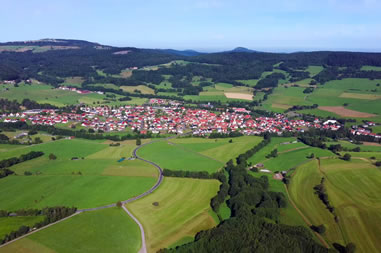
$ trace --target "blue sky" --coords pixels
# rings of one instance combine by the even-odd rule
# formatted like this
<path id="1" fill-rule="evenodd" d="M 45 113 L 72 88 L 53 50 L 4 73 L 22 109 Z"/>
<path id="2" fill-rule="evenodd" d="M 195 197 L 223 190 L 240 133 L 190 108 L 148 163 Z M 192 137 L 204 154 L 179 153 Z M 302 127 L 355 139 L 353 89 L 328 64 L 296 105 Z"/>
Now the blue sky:
<path id="1" fill-rule="evenodd" d="M 0 41 L 31 40 L 45 38 L 63 38 L 82 39 L 117 46 L 130 46 L 152 48 L 194 49 L 208 51 L 224 50 L 240 46 L 261 50 L 278 51 L 315 50 L 321 49 L 336 50 L 381 51 L 381 0 L 223 0 L 103 0 L 1 0 L 0 21 Z"/>

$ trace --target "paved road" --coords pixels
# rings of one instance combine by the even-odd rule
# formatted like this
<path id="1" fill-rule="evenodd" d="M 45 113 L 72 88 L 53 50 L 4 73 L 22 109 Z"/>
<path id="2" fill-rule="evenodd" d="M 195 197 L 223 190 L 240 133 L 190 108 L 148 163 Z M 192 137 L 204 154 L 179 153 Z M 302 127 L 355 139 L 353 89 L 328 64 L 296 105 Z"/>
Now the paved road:
<path id="1" fill-rule="evenodd" d="M 137 151 L 144 146 L 163 140 L 162 138 L 158 140 L 152 141 L 141 145 L 137 147 L 133 150 L 133 156 L 137 159 L 141 160 L 150 164 L 157 168 L 159 172 L 159 176 L 156 184 L 147 191 L 135 197 L 122 201 L 123 204 L 129 203 L 144 197 L 150 194 L 159 187 L 162 182 L 163 178 L 163 171 L 161 167 L 155 163 L 148 160 L 142 158 L 137 155 Z M 116 206 L 116 203 L 107 205 L 93 208 L 81 209 L 77 210 L 77 212 L 71 216 L 67 217 L 56 222 L 43 227 L 33 232 L 32 233 L 39 231 L 58 223 L 80 213 L 99 210 L 114 207 Z M 141 231 L 142 247 L 138 253 L 146 253 L 145 233 L 143 227 L 139 221 L 128 211 L 128 209 L 123 206 L 123 208 L 127 213 L 138 225 Z M 31 234 L 29 233 L 25 235 L 0 246 L 1 247 L 27 236 Z M 190 133 L 184 133 L 184 134 L 176 136 L 169 137 L 164 139 L 165 140 L 176 138 L 180 136 L 186 135 Z"/>

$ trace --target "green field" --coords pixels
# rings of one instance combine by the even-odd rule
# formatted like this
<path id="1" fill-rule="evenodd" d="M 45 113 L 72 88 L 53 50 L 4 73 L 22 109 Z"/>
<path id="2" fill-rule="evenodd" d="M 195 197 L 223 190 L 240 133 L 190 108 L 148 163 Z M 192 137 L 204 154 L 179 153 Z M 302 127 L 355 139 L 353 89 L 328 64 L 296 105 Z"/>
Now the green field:
<path id="1" fill-rule="evenodd" d="M 20 216 L 16 217 L 0 217 L 0 239 L 1 241 L 4 237 L 6 235 L 13 231 L 17 231 L 22 225 L 31 227 L 44 219 L 44 216 Z"/>
<path id="2" fill-rule="evenodd" d="M 314 92 L 307 94 L 303 93 L 304 87 L 292 87 L 280 86 L 274 89 L 273 93 L 269 97 L 262 105 L 261 109 L 264 109 L 275 112 L 283 112 L 290 107 L 294 105 L 310 105 L 317 104 L 320 106 L 342 106 L 346 103 L 346 108 L 351 110 L 368 113 L 375 114 L 378 116 L 367 118 L 372 121 L 381 122 L 381 116 L 379 112 L 381 111 L 381 103 L 379 102 L 381 97 L 381 90 L 377 85 L 381 80 L 377 79 L 373 80 L 362 78 L 344 78 L 346 79 L 329 81 L 323 85 L 318 85 Z M 312 114 L 323 117 L 334 116 L 338 116 L 337 114 L 317 109 L 309 109 L 297 112 Z M 297 82 L 300 86 L 308 86 L 310 79 L 306 79 L 301 81 Z M 319 68 L 310 66 L 307 70 L 311 73 L 315 73 L 319 71 Z"/>
<path id="3" fill-rule="evenodd" d="M 174 178 L 166 177 L 160 187 L 152 194 L 142 199 L 127 205 L 127 207 L 141 222 L 144 228 L 146 235 L 147 248 L 149 252 L 154 252 L 161 248 L 167 247 L 185 238 L 193 237 L 198 231 L 208 229 L 216 225 L 215 220 L 207 213 L 210 209 L 210 199 L 215 196 L 219 188 L 219 182 L 215 180 L 204 180 L 196 179 Z M 153 205 L 154 202 L 158 202 L 158 206 Z"/>
<path id="4" fill-rule="evenodd" d="M 46 152 L 44 156 L 12 166 L 17 175 L 9 176 L 0 180 L 0 187 L 5 194 L 0 194 L 0 209 L 12 210 L 22 208 L 39 208 L 47 206 L 62 205 L 75 206 L 79 208 L 89 208 L 114 203 L 119 200 L 125 200 L 148 190 L 155 182 L 158 175 L 157 169 L 151 165 L 138 160 L 126 160 L 122 162 L 117 161 L 122 157 L 130 157 L 132 151 L 136 146 L 134 141 L 123 141 L 119 147 L 111 147 L 107 144 L 97 141 L 76 139 L 55 141 L 31 146 L 19 146 L 6 152 L 0 152 L 0 158 L 2 159 L 25 154 L 33 150 Z M 48 156 L 52 152 L 57 156 L 57 160 L 49 160 Z M 25 171 L 33 172 L 33 176 L 24 176 Z M 72 160 L 71 157 L 78 157 L 78 160 Z M 4 149 L 9 145 L 3 144 Z"/>
<path id="5" fill-rule="evenodd" d="M 62 106 L 83 103 L 92 104 L 93 102 L 100 101 L 106 96 L 94 93 L 83 95 L 77 93 L 72 91 L 67 91 L 56 89 L 51 86 L 43 84 L 35 84 L 29 85 L 25 84 L 21 84 L 17 87 L 6 85 L 0 85 L 0 98 L 11 98 L 21 102 L 24 98 L 32 99 L 39 103 L 49 103 L 58 106 Z"/>
<path id="6" fill-rule="evenodd" d="M 252 136 L 241 136 L 243 137 L 229 138 L 214 139 L 198 138 L 178 138 L 170 141 L 175 143 L 185 149 L 190 151 L 199 153 L 225 163 L 231 159 L 235 159 L 240 154 L 245 152 L 255 146 L 262 141 L 262 137 Z M 232 143 L 228 143 L 231 138 Z"/>
<path id="7" fill-rule="evenodd" d="M 302 211 L 314 225 L 324 224 L 327 229 L 324 236 L 331 244 L 337 242 L 343 245 L 353 241 L 359 252 L 377 252 L 380 247 L 380 242 L 377 237 L 380 233 L 381 216 L 379 210 L 381 206 L 381 199 L 379 193 L 381 189 L 381 171 L 368 162 L 358 159 L 353 159 L 349 162 L 338 159 L 322 159 L 320 169 L 317 161 L 315 160 L 298 168 L 292 179 L 290 187 L 290 193 L 293 200 Z M 325 207 L 321 201 L 314 193 L 313 187 L 318 184 L 323 176 L 327 179 L 326 182 L 327 193 L 331 203 L 335 207 L 335 211 L 339 219 L 339 223 L 335 222 L 333 216 Z"/>
<path id="8" fill-rule="evenodd" d="M 161 167 L 172 170 L 202 171 L 207 171 L 210 173 L 215 172 L 223 166 L 223 163 L 195 152 L 189 152 L 189 150 L 180 147 L 170 142 L 160 141 L 143 147 L 138 151 L 138 155 L 144 158 L 154 162 L 160 165 Z"/>
<path id="9" fill-rule="evenodd" d="M 30 253 L 51 252 L 71 253 L 76 252 L 80 253 L 87 252 L 138 252 L 141 246 L 140 231 L 138 226 L 127 214 L 122 208 L 116 208 L 105 209 L 97 211 L 82 213 L 60 223 L 1 248 L 0 252 L 28 252 Z"/>
<path id="10" fill-rule="evenodd" d="M 270 143 L 250 158 L 249 158 L 248 162 L 251 162 L 253 166 L 261 162 L 264 166 L 264 169 L 267 169 L 271 171 L 279 171 L 288 170 L 297 166 L 309 160 L 308 156 L 309 156 L 313 153 L 315 157 L 321 157 L 334 156 L 334 154 L 328 150 L 317 148 L 311 147 L 299 142 L 295 143 L 289 143 L 297 140 L 291 137 L 276 137 L 272 138 Z M 274 149 L 278 149 L 278 157 L 265 158 Z"/>

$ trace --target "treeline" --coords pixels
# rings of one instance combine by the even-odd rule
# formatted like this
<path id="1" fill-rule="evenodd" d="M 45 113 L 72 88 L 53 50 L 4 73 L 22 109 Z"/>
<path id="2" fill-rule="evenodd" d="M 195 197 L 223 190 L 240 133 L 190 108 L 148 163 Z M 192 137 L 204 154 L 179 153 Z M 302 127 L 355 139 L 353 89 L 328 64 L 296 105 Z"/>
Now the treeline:
<path id="1" fill-rule="evenodd" d="M 40 151 L 31 151 L 30 153 L 24 154 L 19 157 L 14 157 L 7 159 L 1 160 L 0 163 L 0 178 L 2 178 L 14 173 L 12 170 L 8 169 L 10 167 L 16 164 L 24 162 L 41 156 L 45 154 L 44 153 Z"/>
<path id="2" fill-rule="evenodd" d="M 233 131 L 235 132 L 224 133 L 212 132 L 209 136 L 209 138 L 213 139 L 218 138 L 230 138 L 243 136 L 243 134 L 237 131 Z"/>
<path id="3" fill-rule="evenodd" d="M 318 104 L 315 104 L 311 105 L 295 105 L 291 107 L 286 110 L 285 109 L 285 113 L 292 111 L 304 110 L 309 109 L 316 109 L 318 106 Z"/>
<path id="4" fill-rule="evenodd" d="M 213 202 L 223 202 L 229 194 L 228 206 L 232 212 L 232 217 L 212 229 L 199 232 L 196 236 L 194 242 L 189 243 L 172 249 L 162 249 L 161 252 L 260 252 L 328 252 L 328 250 L 315 242 L 310 233 L 306 228 L 300 226 L 296 227 L 279 224 L 279 209 L 285 207 L 287 202 L 285 197 L 282 193 L 272 192 L 268 190 L 269 186 L 268 177 L 264 176 L 256 178 L 248 174 L 246 167 L 248 158 L 263 147 L 270 141 L 268 137 L 259 144 L 247 152 L 237 157 L 237 166 L 231 160 L 227 163 L 225 168 L 229 175 L 229 179 L 226 183 L 221 185 L 220 189 L 221 195 L 214 198 Z M 218 204 L 213 208 L 218 210 Z"/>
<path id="5" fill-rule="evenodd" d="M 18 216 L 39 216 L 41 215 L 46 217 L 43 221 L 37 223 L 31 227 L 23 225 L 17 230 L 12 232 L 8 234 L 1 240 L 1 244 L 3 244 L 13 240 L 21 236 L 26 234 L 35 229 L 37 229 L 60 220 L 73 214 L 77 211 L 77 208 L 71 207 L 63 207 L 60 206 L 56 207 L 48 207 L 41 210 L 34 209 L 20 210 L 12 212 Z M 10 213 L 6 211 L 0 211 L 0 215 L 8 214 L 9 215 Z"/>
<path id="6" fill-rule="evenodd" d="M 128 133 L 125 135 L 108 135 L 100 133 L 90 133 L 84 129 L 77 131 L 69 129 L 65 129 L 57 128 L 53 126 L 41 125 L 28 125 L 27 123 L 19 121 L 14 123 L 10 122 L 4 123 L 6 122 L 0 122 L 0 129 L 15 129 L 22 130 L 41 131 L 46 132 L 52 135 L 63 136 L 68 136 L 73 137 L 93 140 L 106 139 L 114 141 L 118 141 L 129 140 L 139 138 L 144 139 L 153 137 L 152 133 L 148 132 L 145 134 L 136 133 L 132 134 Z M 159 135 L 155 135 L 155 137 L 159 137 Z"/>
<path id="7" fill-rule="evenodd" d="M 268 75 L 264 78 L 258 81 L 257 85 L 255 87 L 256 89 L 269 88 L 273 88 L 278 86 L 279 82 L 279 80 L 286 79 L 285 75 L 282 73 L 273 73 L 269 75 Z"/>
<path id="8" fill-rule="evenodd" d="M 1 97 L 0 102 L 0 112 L 3 113 L 13 113 L 20 112 L 21 110 L 21 106 L 26 108 L 27 109 L 57 109 L 59 108 L 55 106 L 50 104 L 44 103 L 45 104 L 40 104 L 35 101 L 29 99 L 25 99 L 20 103 L 15 100 L 12 101 L 7 99 L 2 99 Z"/>
<path id="9" fill-rule="evenodd" d="M 335 221 L 338 221 L 338 218 L 335 213 L 335 209 L 331 204 L 328 198 L 328 196 L 325 185 L 325 179 L 326 178 L 322 177 L 320 184 L 316 185 L 313 189 L 315 190 L 315 194 L 318 195 L 319 198 L 330 212 L 334 215 Z"/>

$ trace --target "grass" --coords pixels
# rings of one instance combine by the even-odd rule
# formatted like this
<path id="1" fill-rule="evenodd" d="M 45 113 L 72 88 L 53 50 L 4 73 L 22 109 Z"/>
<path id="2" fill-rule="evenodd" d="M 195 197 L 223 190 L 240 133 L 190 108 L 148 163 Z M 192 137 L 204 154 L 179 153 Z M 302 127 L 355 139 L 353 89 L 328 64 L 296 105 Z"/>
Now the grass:
<path id="1" fill-rule="evenodd" d="M 169 143 L 165 141 L 160 141 L 143 147 L 138 151 L 138 155 L 144 158 L 154 162 L 158 164 L 163 168 L 174 170 L 202 171 L 207 171 L 210 173 L 216 172 L 217 170 L 223 166 L 223 163 L 201 155 L 195 152 L 191 152 L 176 145 Z"/>
<path id="2" fill-rule="evenodd" d="M 124 91 L 132 93 L 136 93 L 136 90 L 143 94 L 154 94 L 154 90 L 144 85 L 139 85 L 137 86 L 121 86 L 120 88 Z"/>
<path id="3" fill-rule="evenodd" d="M 381 71 L 381 67 L 379 66 L 374 66 L 364 65 L 366 66 L 362 66 L 361 69 L 361 70 L 368 71 Z"/>
<path id="4" fill-rule="evenodd" d="M 0 189 L 11 194 L 0 194 L 0 209 L 10 210 L 27 207 L 41 207 L 59 205 L 75 206 L 79 208 L 85 208 L 114 203 L 119 200 L 124 200 L 137 195 L 147 190 L 155 183 L 157 176 L 157 169 L 147 163 L 137 160 L 118 162 L 121 157 L 130 157 L 133 150 L 136 146 L 134 141 L 123 141 L 119 147 L 110 147 L 107 142 L 73 139 L 75 140 L 62 140 L 31 146 L 19 146 L 6 152 L 0 152 L 1 159 L 17 156 L 27 153 L 32 150 L 45 152 L 44 156 L 15 165 L 11 168 L 18 174 L 0 180 Z M 48 156 L 52 152 L 57 156 L 57 160 L 49 160 Z M 33 176 L 23 176 L 25 171 L 33 172 Z M 79 160 L 72 160 L 71 157 L 79 157 Z M 143 140 L 144 144 L 149 140 Z"/>
<path id="5" fill-rule="evenodd" d="M 10 210 L 14 210 L 22 208 L 42 208 L 48 206 L 55 206 L 59 205 L 72 206 L 79 208 L 90 208 L 115 203 L 120 200 L 125 200 L 138 195 L 149 189 L 156 182 L 156 178 L 148 177 L 103 176 L 91 175 L 40 175 L 38 176 L 9 176 L 0 180 L 0 187 L 5 194 L 0 194 L 0 209 Z"/>
<path id="6" fill-rule="evenodd" d="M 223 202 L 220 206 L 218 210 L 218 213 L 220 217 L 224 220 L 229 219 L 231 216 L 231 211 L 229 207 L 227 206 L 226 202 Z"/>
<path id="7" fill-rule="evenodd" d="M 210 199 L 217 194 L 219 186 L 219 182 L 215 180 L 204 180 L 196 179 L 174 178 L 166 177 L 160 187 L 152 194 L 142 199 L 127 205 L 128 209 L 140 220 L 145 230 L 147 246 L 149 252 L 156 252 L 158 249 L 167 247 L 186 237 L 193 237 L 198 231 L 208 229 L 216 225 L 215 220 L 207 213 L 210 208 Z M 158 206 L 153 205 L 154 202 L 158 202 Z"/>
<path id="8" fill-rule="evenodd" d="M 324 68 L 321 66 L 308 66 L 308 67 L 305 71 L 309 72 L 311 77 L 312 77 L 316 75 L 321 72 Z"/>
<path id="9" fill-rule="evenodd" d="M 380 234 L 381 215 L 379 211 L 381 207 L 381 199 L 379 193 L 381 189 L 381 171 L 370 163 L 360 159 L 353 159 L 350 161 L 345 161 L 338 159 L 321 159 L 321 165 L 320 169 L 317 161 L 315 160 L 298 168 L 291 181 L 290 190 L 291 197 L 302 211 L 314 225 L 324 224 L 326 228 L 324 236 L 330 243 L 337 242 L 343 245 L 353 241 L 359 252 L 376 252 L 381 246 L 377 236 Z M 332 215 L 325 207 L 314 193 L 313 187 L 319 183 L 322 177 L 326 178 L 326 187 L 329 199 L 331 203 L 335 208 L 336 215 L 339 217 L 339 222 L 335 222 Z"/>
<path id="10" fill-rule="evenodd" d="M 0 240 L 2 240 L 5 236 L 6 235 L 13 231 L 17 231 L 22 225 L 31 227 L 37 223 L 42 221 L 44 218 L 44 216 L 20 216 L 16 217 L 0 217 Z"/>
<path id="11" fill-rule="evenodd" d="M 241 136 L 243 137 L 229 138 L 216 139 L 194 138 L 178 138 L 171 141 L 175 143 L 188 150 L 202 154 L 222 162 L 222 163 L 226 163 L 231 159 L 235 159 L 239 154 L 243 153 L 256 145 L 263 140 L 262 138 L 254 136 Z M 230 139 L 232 139 L 232 143 L 228 143 Z"/>
<path id="12" fill-rule="evenodd" d="M 4 159 L 16 156 L 20 156 L 21 154 L 25 154 L 31 151 L 43 151 L 47 157 L 50 153 L 54 153 L 58 158 L 63 158 L 70 159 L 73 157 L 85 157 L 91 154 L 99 151 L 107 147 L 107 145 L 94 141 L 79 139 L 75 139 L 71 140 L 65 140 L 53 141 L 35 145 L 27 146 L 19 146 L 16 148 L 7 152 L 0 152 L 0 159 Z"/>
<path id="13" fill-rule="evenodd" d="M 106 96 L 102 95 L 93 93 L 86 95 L 82 95 L 75 92 L 56 89 L 48 85 L 42 84 L 35 84 L 29 85 L 25 84 L 21 84 L 17 87 L 6 85 L 0 85 L 0 90 L 2 91 L 0 94 L 0 98 L 11 98 L 16 100 L 20 102 L 26 98 L 32 98 L 39 103 L 49 103 L 58 106 L 63 106 L 67 105 L 78 104 L 82 102 L 90 104 L 94 101 L 101 100 Z"/>
<path id="14" fill-rule="evenodd" d="M 138 252 L 141 246 L 140 233 L 138 225 L 125 213 L 122 208 L 114 208 L 106 209 L 90 212 L 83 213 L 75 216 L 58 224 L 41 231 L 8 245 L 4 248 L 0 248 L 0 252 L 28 252 L 32 253 L 47 252 L 54 252 L 71 253 L 78 252 L 82 253 L 89 252 Z"/>
<path id="15" fill-rule="evenodd" d="M 326 227 L 325 238 L 330 238 L 330 242 L 337 242 L 341 244 L 345 244 L 342 239 L 341 235 L 340 228 L 334 220 L 334 216 L 329 211 L 315 193 L 313 187 L 319 184 L 323 175 L 319 172 L 317 159 L 310 162 L 297 168 L 295 175 L 292 178 L 291 183 L 289 186 L 289 192 L 291 197 L 297 206 L 313 225 L 319 225 L 323 224 Z"/>
<path id="16" fill-rule="evenodd" d="M 286 208 L 281 208 L 280 211 L 280 223 L 288 225 L 297 226 L 307 226 L 300 215 L 296 210 L 291 204 L 286 192 L 286 190 L 283 182 L 279 180 L 275 180 L 272 176 L 272 174 L 258 172 L 258 173 L 249 171 L 249 174 L 255 177 L 259 177 L 264 176 L 268 177 L 269 183 L 269 191 L 277 192 L 281 192 L 285 195 L 287 200 L 287 204 Z"/>

